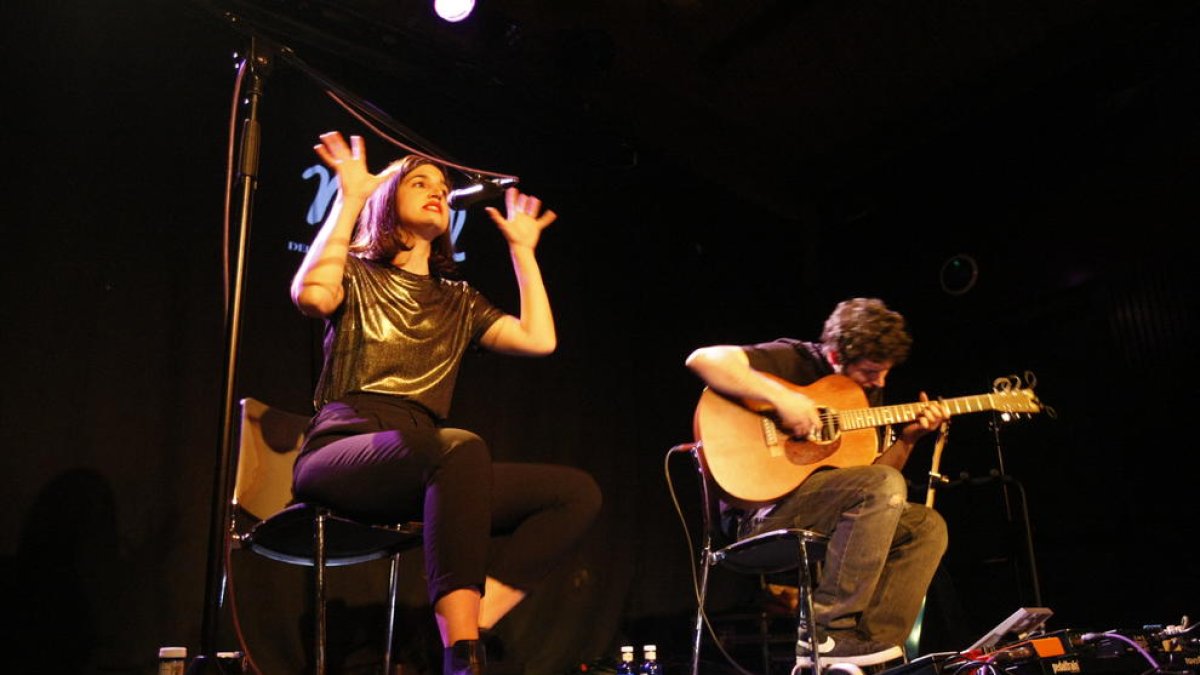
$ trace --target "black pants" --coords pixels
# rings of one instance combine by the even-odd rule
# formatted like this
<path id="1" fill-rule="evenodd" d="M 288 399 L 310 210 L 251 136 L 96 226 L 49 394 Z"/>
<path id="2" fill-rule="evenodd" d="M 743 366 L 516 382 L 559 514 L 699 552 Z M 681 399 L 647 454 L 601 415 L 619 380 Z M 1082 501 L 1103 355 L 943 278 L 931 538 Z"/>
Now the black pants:
<path id="1" fill-rule="evenodd" d="M 347 402 L 329 402 L 315 417 L 295 469 L 294 492 L 297 499 L 326 505 L 353 517 L 380 523 L 422 519 L 424 526 L 424 551 L 430 601 L 435 602 L 451 590 L 482 587 L 486 575 L 517 589 L 527 590 L 550 572 L 574 546 L 597 515 L 602 500 L 599 489 L 591 475 L 572 467 L 545 464 L 493 463 L 486 444 L 472 432 L 439 427 L 420 407 L 380 402 L 377 397 L 358 397 Z M 491 535 L 511 535 L 505 547 L 488 546 Z"/>

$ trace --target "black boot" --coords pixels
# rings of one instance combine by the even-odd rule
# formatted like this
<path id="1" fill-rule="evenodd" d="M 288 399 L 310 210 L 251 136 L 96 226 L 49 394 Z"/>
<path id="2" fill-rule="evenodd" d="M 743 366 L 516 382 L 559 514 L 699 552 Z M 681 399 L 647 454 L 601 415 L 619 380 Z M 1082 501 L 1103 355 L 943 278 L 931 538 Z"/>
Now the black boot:
<path id="1" fill-rule="evenodd" d="M 505 659 L 505 646 L 499 634 L 489 629 L 479 628 L 479 641 L 483 643 L 484 649 L 489 658 L 494 664 Z"/>
<path id="2" fill-rule="evenodd" d="M 444 675 L 484 675 L 486 671 L 486 652 L 483 642 L 479 640 L 460 640 L 444 650 Z"/>

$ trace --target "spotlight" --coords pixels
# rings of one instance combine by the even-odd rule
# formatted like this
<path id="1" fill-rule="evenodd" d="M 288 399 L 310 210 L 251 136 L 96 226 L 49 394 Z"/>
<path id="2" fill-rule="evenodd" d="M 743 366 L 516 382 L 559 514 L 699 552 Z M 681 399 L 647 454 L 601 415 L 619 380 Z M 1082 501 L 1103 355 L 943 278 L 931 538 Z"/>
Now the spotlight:
<path id="1" fill-rule="evenodd" d="M 450 22 L 458 22 L 467 18 L 471 13 L 475 4 L 475 0 L 435 0 L 433 5 L 438 16 L 444 20 Z"/>

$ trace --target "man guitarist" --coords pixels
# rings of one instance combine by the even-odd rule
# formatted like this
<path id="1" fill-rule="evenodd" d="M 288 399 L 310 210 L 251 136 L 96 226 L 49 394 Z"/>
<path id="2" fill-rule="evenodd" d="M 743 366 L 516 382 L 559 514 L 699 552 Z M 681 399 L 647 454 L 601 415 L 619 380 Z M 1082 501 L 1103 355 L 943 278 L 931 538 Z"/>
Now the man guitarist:
<path id="1" fill-rule="evenodd" d="M 821 658 L 861 666 L 878 665 L 902 657 L 902 646 L 918 617 L 925 594 L 948 543 L 945 521 L 934 510 L 907 500 L 907 484 L 901 473 L 915 443 L 950 417 L 950 410 L 921 393 L 918 413 L 883 451 L 860 465 L 842 465 L 832 461 L 804 476 L 799 485 L 769 503 L 748 503 L 723 495 L 722 513 L 728 534 L 740 538 L 782 527 L 799 527 L 829 534 L 831 538 L 813 600 L 819 629 L 818 642 Z M 820 402 L 801 390 L 829 376 L 841 375 L 861 387 L 870 407 L 882 404 L 884 383 L 891 369 L 906 360 L 912 342 L 903 317 L 876 298 L 854 298 L 839 303 L 825 322 L 820 343 L 785 338 L 748 346 L 717 345 L 696 349 L 685 364 L 718 394 L 771 408 L 780 430 L 802 440 L 821 427 Z M 812 665 L 802 656 L 799 665 Z"/>

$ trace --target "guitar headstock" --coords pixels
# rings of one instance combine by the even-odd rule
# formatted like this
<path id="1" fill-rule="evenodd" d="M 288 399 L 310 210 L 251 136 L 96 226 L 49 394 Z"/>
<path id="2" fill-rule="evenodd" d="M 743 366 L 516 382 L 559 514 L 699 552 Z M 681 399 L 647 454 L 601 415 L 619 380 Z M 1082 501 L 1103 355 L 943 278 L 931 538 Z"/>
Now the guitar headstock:
<path id="1" fill-rule="evenodd" d="M 993 393 L 994 409 L 999 412 L 1002 420 L 1007 422 L 1019 418 L 1023 415 L 1027 416 L 1042 412 L 1044 407 L 1035 394 L 1036 376 L 1030 371 L 1026 371 L 1023 376 L 1013 375 L 997 378 L 993 382 Z"/>

